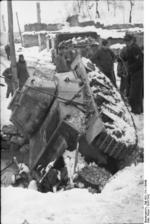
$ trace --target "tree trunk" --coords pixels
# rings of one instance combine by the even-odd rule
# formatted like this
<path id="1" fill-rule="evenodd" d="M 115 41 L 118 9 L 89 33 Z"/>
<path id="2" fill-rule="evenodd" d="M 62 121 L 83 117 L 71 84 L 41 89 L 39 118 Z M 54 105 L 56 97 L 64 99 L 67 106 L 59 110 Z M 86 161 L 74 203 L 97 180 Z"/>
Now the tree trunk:
<path id="1" fill-rule="evenodd" d="M 129 19 L 129 23 L 132 23 L 132 11 L 134 3 L 133 4 L 132 0 L 130 0 L 130 10 Z"/>
<path id="2" fill-rule="evenodd" d="M 114 0 L 114 16 L 116 16 L 116 9 L 117 3 L 116 5 L 116 0 Z"/>
<path id="3" fill-rule="evenodd" d="M 100 18 L 100 15 L 98 7 L 99 5 L 98 4 L 98 0 L 96 0 L 96 18 Z"/>
<path id="4" fill-rule="evenodd" d="M 18 13 L 16 11 L 16 17 L 19 31 L 21 43 L 22 47 L 23 45 L 23 43 L 21 31 L 19 22 Z"/>
<path id="5" fill-rule="evenodd" d="M 107 0 L 107 4 L 108 12 L 110 11 L 109 2 L 109 0 Z"/>
<path id="6" fill-rule="evenodd" d="M 37 23 L 41 23 L 41 12 L 40 3 L 38 2 L 36 3 L 37 9 Z"/>
<path id="7" fill-rule="evenodd" d="M 9 35 L 10 51 L 10 56 L 11 64 L 12 74 L 12 78 L 13 92 L 15 91 L 18 86 L 17 69 L 16 62 L 15 47 L 14 42 L 13 25 L 13 18 L 12 5 L 12 1 L 7 1 L 8 18 L 8 29 Z"/>
<path id="8" fill-rule="evenodd" d="M 4 15 L 2 15 L 2 19 L 3 29 L 1 29 L 5 32 L 6 32 L 6 28 Z"/>
<path id="9" fill-rule="evenodd" d="M 78 0 L 77 3 L 78 11 L 80 14 L 81 10 L 81 2 Z"/>

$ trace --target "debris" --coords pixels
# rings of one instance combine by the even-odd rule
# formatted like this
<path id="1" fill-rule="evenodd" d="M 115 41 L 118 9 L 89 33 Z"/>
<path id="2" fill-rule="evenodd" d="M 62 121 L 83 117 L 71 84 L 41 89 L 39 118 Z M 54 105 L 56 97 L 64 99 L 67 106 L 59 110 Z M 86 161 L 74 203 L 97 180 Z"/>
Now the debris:
<path id="1" fill-rule="evenodd" d="M 8 135 L 2 135 L 1 133 L 0 138 L 1 146 L 1 150 L 8 150 L 10 147 L 10 137 L 6 136 Z"/>
<path id="2" fill-rule="evenodd" d="M 10 140 L 10 142 L 15 144 L 19 146 L 22 146 L 25 142 L 27 140 L 23 137 L 19 136 L 12 136 Z"/>
<path id="3" fill-rule="evenodd" d="M 102 192 L 101 191 L 112 175 L 106 169 L 96 166 L 96 164 L 91 166 L 90 165 L 85 167 L 78 173 L 78 177 L 76 181 L 82 182 L 86 188 L 87 187 L 88 187 L 96 189 L 98 192 Z"/>
<path id="4" fill-rule="evenodd" d="M 10 136 L 14 135 L 17 135 L 18 134 L 18 130 L 17 130 L 16 126 L 10 124 L 8 125 L 4 125 L 2 128 L 2 133 L 6 135 L 12 135 Z"/>
<path id="5" fill-rule="evenodd" d="M 29 174 L 30 172 L 30 170 L 28 166 L 23 163 L 19 163 L 18 165 L 19 171 L 20 176 L 23 172 L 24 173 Z"/>
<path id="6" fill-rule="evenodd" d="M 29 152 L 30 149 L 29 144 L 25 144 L 18 150 L 22 153 L 26 153 Z"/>

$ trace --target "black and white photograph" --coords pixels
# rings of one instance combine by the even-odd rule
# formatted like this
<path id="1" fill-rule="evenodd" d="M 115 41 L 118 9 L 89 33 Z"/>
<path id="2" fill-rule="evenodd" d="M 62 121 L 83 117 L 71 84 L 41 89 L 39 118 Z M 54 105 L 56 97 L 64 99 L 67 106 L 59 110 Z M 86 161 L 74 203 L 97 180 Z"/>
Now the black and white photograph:
<path id="1" fill-rule="evenodd" d="M 150 113 L 145 112 L 145 46 L 144 0 L 49 0 L 33 1 L 1 0 L 0 5 L 0 96 L 1 102 L 0 109 L 1 173 L 1 224 L 139 224 L 150 223 L 150 214 L 148 186 L 148 169 L 144 169 L 145 161 L 149 163 L 149 157 L 145 150 L 149 141 L 144 131 L 145 127 L 149 127 L 145 119 Z"/>

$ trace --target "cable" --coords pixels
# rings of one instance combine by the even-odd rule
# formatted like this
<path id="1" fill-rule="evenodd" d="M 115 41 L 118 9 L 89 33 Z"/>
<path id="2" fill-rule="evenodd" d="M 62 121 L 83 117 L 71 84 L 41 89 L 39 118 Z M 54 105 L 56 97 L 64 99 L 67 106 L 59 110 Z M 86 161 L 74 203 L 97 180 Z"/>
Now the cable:
<path id="1" fill-rule="evenodd" d="M 13 159 L 6 167 L 1 170 L 1 174 L 3 172 L 8 168 L 14 163 Z"/>

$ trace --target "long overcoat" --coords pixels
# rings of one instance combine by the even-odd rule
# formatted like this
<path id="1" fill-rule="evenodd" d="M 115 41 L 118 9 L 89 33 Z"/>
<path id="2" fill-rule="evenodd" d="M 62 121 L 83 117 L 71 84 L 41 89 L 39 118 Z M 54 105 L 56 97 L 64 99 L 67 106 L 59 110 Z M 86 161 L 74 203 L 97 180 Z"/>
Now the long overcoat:
<path id="1" fill-rule="evenodd" d="M 27 69 L 26 62 L 24 61 L 18 61 L 17 64 L 17 74 L 19 82 L 19 88 L 22 88 L 29 76 Z"/>
<path id="2" fill-rule="evenodd" d="M 128 47 L 127 47 L 125 52 L 122 55 L 123 60 L 127 62 L 128 72 L 128 80 L 129 92 L 128 97 L 130 105 L 133 113 L 139 114 L 143 112 L 143 86 L 144 80 L 143 82 L 144 77 L 143 64 L 143 54 L 139 46 L 135 43 Z"/>

